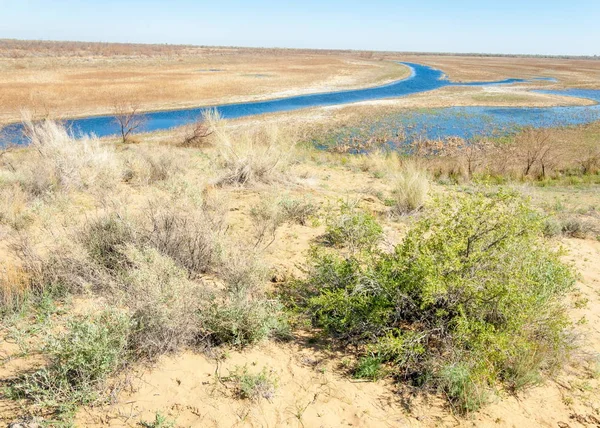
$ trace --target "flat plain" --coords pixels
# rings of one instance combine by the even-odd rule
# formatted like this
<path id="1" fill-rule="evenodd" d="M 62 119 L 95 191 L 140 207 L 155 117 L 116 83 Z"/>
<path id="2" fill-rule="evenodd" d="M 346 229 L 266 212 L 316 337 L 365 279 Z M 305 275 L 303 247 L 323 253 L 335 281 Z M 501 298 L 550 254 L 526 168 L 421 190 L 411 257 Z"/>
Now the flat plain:
<path id="1" fill-rule="evenodd" d="M 412 107 L 435 107 L 451 105 L 541 106 L 583 104 L 589 101 L 532 93 L 529 89 L 558 89 L 571 87 L 600 88 L 600 61 L 589 59 L 506 58 L 460 56 L 439 56 L 369 52 L 197 47 L 187 46 L 94 44 L 67 42 L 27 42 L 0 40 L 0 123 L 19 121 L 22 109 L 29 110 L 39 117 L 67 118 L 113 113 L 116 104 L 133 103 L 142 111 L 165 110 L 270 99 L 296 95 L 375 86 L 408 77 L 408 69 L 396 62 L 403 61 L 420 63 L 442 69 L 450 79 L 458 81 L 485 81 L 512 78 L 556 78 L 559 82 L 539 81 L 508 88 L 448 88 L 400 99 L 400 104 Z"/>

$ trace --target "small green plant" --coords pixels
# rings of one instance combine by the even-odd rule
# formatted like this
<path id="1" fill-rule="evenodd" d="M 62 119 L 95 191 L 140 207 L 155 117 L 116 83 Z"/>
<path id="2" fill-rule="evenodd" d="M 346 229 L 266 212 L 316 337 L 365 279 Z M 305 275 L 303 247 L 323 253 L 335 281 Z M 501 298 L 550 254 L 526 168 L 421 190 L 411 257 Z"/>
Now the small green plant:
<path id="1" fill-rule="evenodd" d="M 71 412 L 79 405 L 90 404 L 103 398 L 108 391 L 107 379 L 127 364 L 127 341 L 130 330 L 130 318 L 122 312 L 107 310 L 97 315 L 72 320 L 68 325 L 66 332 L 48 339 L 44 349 L 50 361 L 49 365 L 30 374 L 26 374 L 17 379 L 9 388 L 9 396 L 15 399 L 28 399 L 41 408 L 50 408 L 60 414 Z"/>
<path id="2" fill-rule="evenodd" d="M 342 202 L 338 209 L 328 215 L 326 233 L 324 237 L 326 243 L 334 247 L 347 247 L 352 253 L 361 250 L 369 250 L 375 247 L 381 240 L 383 230 L 376 220 L 371 214 L 363 212 L 358 208 L 356 203 Z"/>
<path id="3" fill-rule="evenodd" d="M 144 428 L 171 428 L 175 427 L 175 421 L 172 420 L 161 414 L 161 412 L 156 412 L 155 417 L 153 421 L 141 421 L 137 424 Z"/>
<path id="4" fill-rule="evenodd" d="M 228 379 L 234 382 L 238 397 L 255 401 L 262 399 L 270 400 L 274 397 L 278 382 L 277 377 L 271 368 L 270 370 L 265 366 L 259 373 L 250 373 L 246 365 L 242 367 L 236 366 L 234 371 L 230 375 Z"/>
<path id="5" fill-rule="evenodd" d="M 372 356 L 363 356 L 358 362 L 355 368 L 353 373 L 353 377 L 357 379 L 366 379 L 374 381 L 384 377 L 385 373 L 382 363 L 380 358 Z"/>

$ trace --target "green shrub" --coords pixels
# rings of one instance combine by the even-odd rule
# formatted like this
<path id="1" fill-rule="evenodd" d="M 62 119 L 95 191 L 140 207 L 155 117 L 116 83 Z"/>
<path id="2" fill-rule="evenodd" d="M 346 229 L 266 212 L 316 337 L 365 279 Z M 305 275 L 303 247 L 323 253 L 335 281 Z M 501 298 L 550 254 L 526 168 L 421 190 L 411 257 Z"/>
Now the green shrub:
<path id="1" fill-rule="evenodd" d="M 360 250 L 370 250 L 378 244 L 382 236 L 382 229 L 373 216 L 358 209 L 355 204 L 345 202 L 340 205 L 339 210 L 330 214 L 327 220 L 327 227 L 325 237 L 325 242 L 334 247 L 346 247 L 353 252 Z"/>
<path id="2" fill-rule="evenodd" d="M 286 198 L 280 201 L 279 204 L 285 218 L 295 223 L 303 226 L 307 224 L 308 220 L 316 214 L 318 210 L 317 206 L 306 200 Z"/>
<path id="3" fill-rule="evenodd" d="M 124 245 L 134 241 L 135 237 L 135 232 L 133 226 L 115 212 L 88 222 L 83 229 L 80 238 L 90 257 L 97 264 L 109 270 L 117 270 L 125 268 L 126 259 L 121 250 Z"/>
<path id="4" fill-rule="evenodd" d="M 516 195 L 501 192 L 491 195 L 477 194 L 455 196 L 435 202 L 428 213 L 411 228 L 404 240 L 390 255 L 373 247 L 366 258 L 364 254 L 346 256 L 330 250 L 314 249 L 310 256 L 306 279 L 294 288 L 300 292 L 295 299 L 316 325 L 338 339 L 365 346 L 370 355 L 393 366 L 396 376 L 414 383 L 443 389 L 454 405 L 464 411 L 474 410 L 483 402 L 487 392 L 501 381 L 507 389 L 515 390 L 537 382 L 540 374 L 561 365 L 570 346 L 567 331 L 569 324 L 561 299 L 572 287 L 575 280 L 570 268 L 562 264 L 557 253 L 550 250 L 543 238 L 543 221 Z"/>
<path id="5" fill-rule="evenodd" d="M 162 255 L 152 248 L 139 249 L 128 245 L 123 251 L 131 268 L 122 273 L 120 300 L 131 310 L 132 328 L 129 344 L 132 353 L 138 358 L 154 358 L 164 353 L 173 352 L 190 343 L 196 338 L 200 329 L 195 315 L 199 308 L 202 291 L 201 286 L 189 280 L 184 269 L 176 265 L 172 259 Z"/>
<path id="6" fill-rule="evenodd" d="M 268 370 L 266 366 L 258 373 L 254 374 L 249 372 L 247 366 L 240 367 L 236 366 L 234 370 L 227 379 L 235 383 L 237 395 L 241 398 L 257 401 L 263 398 L 269 400 L 274 397 L 278 381 L 272 370 Z"/>
<path id="7" fill-rule="evenodd" d="M 225 343 L 238 346 L 244 346 L 253 344 L 269 337 L 276 337 L 289 335 L 287 321 L 283 318 L 281 305 L 276 301 L 263 298 L 251 298 L 244 292 L 231 292 L 224 297 L 214 297 L 200 312 L 200 323 L 214 343 L 219 344 Z"/>
<path id="8" fill-rule="evenodd" d="M 353 377 L 359 379 L 377 380 L 383 377 L 385 372 L 380 358 L 368 355 L 361 358 L 358 362 L 353 373 Z"/>
<path id="9" fill-rule="evenodd" d="M 127 342 L 130 330 L 130 318 L 122 312 L 107 310 L 95 316 L 88 316 L 81 319 L 74 319 L 68 324 L 66 332 L 49 338 L 44 349 L 50 361 L 48 366 L 18 379 L 9 388 L 11 398 L 23 398 L 32 400 L 36 406 L 51 408 L 60 412 L 72 411 L 77 405 L 89 404 L 102 398 L 105 391 L 107 378 L 115 373 L 127 363 Z"/>

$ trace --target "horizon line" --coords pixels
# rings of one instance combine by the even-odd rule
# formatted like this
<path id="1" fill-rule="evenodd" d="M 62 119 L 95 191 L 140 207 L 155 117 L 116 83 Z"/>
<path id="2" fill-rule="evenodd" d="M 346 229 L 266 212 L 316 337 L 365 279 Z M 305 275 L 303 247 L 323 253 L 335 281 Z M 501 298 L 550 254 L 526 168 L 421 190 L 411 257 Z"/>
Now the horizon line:
<path id="1" fill-rule="evenodd" d="M 53 43 L 73 43 L 106 45 L 153 46 L 158 46 L 206 48 L 247 49 L 257 49 L 308 51 L 335 52 L 345 52 L 368 53 L 391 54 L 403 55 L 466 56 L 507 57 L 538 57 L 564 59 L 571 59 L 576 58 L 585 59 L 600 60 L 600 54 L 586 55 L 564 54 L 535 54 L 531 53 L 527 54 L 507 53 L 479 52 L 460 52 L 438 51 L 397 51 L 370 49 L 336 48 L 283 47 L 275 46 L 251 46 L 229 45 L 205 45 L 189 43 L 170 43 L 148 42 L 120 42 L 76 40 L 40 39 L 0 38 L 0 43 L 5 42 L 30 42 Z"/>

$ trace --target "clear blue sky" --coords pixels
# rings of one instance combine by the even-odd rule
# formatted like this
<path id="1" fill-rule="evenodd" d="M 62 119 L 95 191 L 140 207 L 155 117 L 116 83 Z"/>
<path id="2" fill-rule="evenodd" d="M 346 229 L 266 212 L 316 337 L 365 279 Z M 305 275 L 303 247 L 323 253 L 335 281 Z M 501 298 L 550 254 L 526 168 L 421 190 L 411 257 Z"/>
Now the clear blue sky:
<path id="1" fill-rule="evenodd" d="M 408 51 L 515 53 L 600 55 L 600 0 L 370 0 L 330 0 L 290 2 L 283 0 L 232 1 L 224 0 L 201 1 L 197 0 L 0 0 L 0 38 L 126 42 L 277 47 L 336 48 Z"/>

